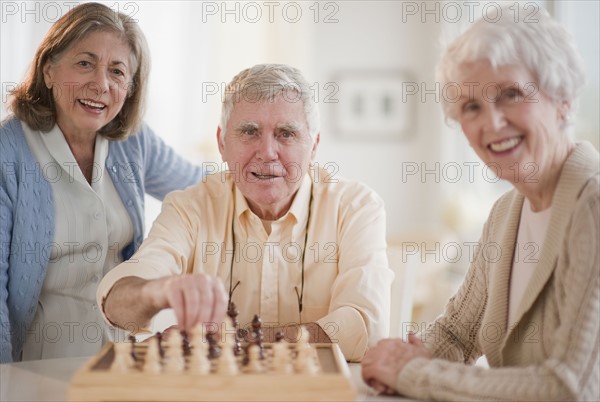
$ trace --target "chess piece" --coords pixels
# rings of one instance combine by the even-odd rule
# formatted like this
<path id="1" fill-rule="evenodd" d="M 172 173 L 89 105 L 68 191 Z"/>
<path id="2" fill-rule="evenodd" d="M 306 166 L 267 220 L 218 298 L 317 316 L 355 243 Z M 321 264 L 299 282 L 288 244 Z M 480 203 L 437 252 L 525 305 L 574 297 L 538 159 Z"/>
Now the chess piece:
<path id="1" fill-rule="evenodd" d="M 217 336 L 216 332 L 210 331 L 208 331 L 206 335 L 206 339 L 208 343 L 208 352 L 209 359 L 217 359 L 220 355 L 221 352 L 216 337 Z"/>
<path id="2" fill-rule="evenodd" d="M 272 347 L 273 352 L 272 365 L 272 371 L 279 374 L 293 374 L 293 369 L 291 363 L 291 355 L 288 346 L 287 342 L 280 341 L 273 344 Z"/>
<path id="3" fill-rule="evenodd" d="M 184 371 L 185 367 L 185 361 L 183 355 L 183 340 L 181 335 L 179 331 L 173 331 L 168 335 L 167 342 L 167 348 L 165 354 L 165 371 L 173 373 Z"/>
<path id="4" fill-rule="evenodd" d="M 191 353 L 191 349 L 189 339 L 189 337 L 186 331 L 181 331 L 182 339 L 183 337 L 182 341 L 183 355 L 185 356 L 189 356 Z"/>
<path id="5" fill-rule="evenodd" d="M 138 357 L 135 350 L 135 346 L 136 340 L 135 336 L 131 335 L 128 336 L 128 341 L 130 342 L 131 348 L 131 357 L 133 358 L 134 362 L 138 360 Z"/>
<path id="6" fill-rule="evenodd" d="M 278 331 L 275 335 L 275 342 L 278 343 L 284 341 L 285 336 L 283 332 L 284 331 Z"/>
<path id="7" fill-rule="evenodd" d="M 157 340 L 160 357 L 162 360 L 165 356 L 164 349 L 162 344 L 163 340 L 163 334 L 160 332 L 156 332 L 155 336 Z"/>
<path id="8" fill-rule="evenodd" d="M 190 342 L 191 350 L 191 355 L 189 365 L 189 372 L 196 374 L 205 375 L 209 373 L 211 365 L 207 355 L 208 351 L 208 345 L 203 336 L 202 326 L 199 324 L 192 329 Z"/>
<path id="9" fill-rule="evenodd" d="M 310 334 L 305 326 L 301 326 L 299 339 L 295 346 L 296 354 L 295 371 L 298 373 L 314 375 L 318 373 L 318 367 L 315 358 L 314 350 L 309 343 Z"/>
<path id="10" fill-rule="evenodd" d="M 252 328 L 253 340 L 252 338 L 253 343 L 259 347 L 259 355 L 261 360 L 264 359 L 263 340 L 262 321 L 258 315 L 255 315 L 252 322 Z"/>
<path id="11" fill-rule="evenodd" d="M 260 347 L 255 344 L 251 344 L 248 348 L 248 363 L 245 367 L 245 371 L 249 373 L 260 373 L 264 372 L 264 368 L 260 354 Z"/>
<path id="12" fill-rule="evenodd" d="M 129 342 L 118 342 L 114 344 L 114 357 L 113 362 L 111 366 L 111 371 L 122 373 L 127 373 L 135 365 L 135 361 L 133 359 L 131 355 L 130 346 Z"/>
<path id="13" fill-rule="evenodd" d="M 242 354 L 242 350 L 239 333 L 239 322 L 237 319 L 239 312 L 234 302 L 230 301 L 227 312 L 227 316 L 231 317 L 232 324 L 235 329 L 235 333 L 234 354 L 237 356 Z"/>
<path id="14" fill-rule="evenodd" d="M 220 344 L 221 348 L 221 354 L 217 362 L 217 373 L 227 375 L 237 375 L 239 372 L 234 352 L 235 340 L 235 334 L 229 334 L 223 331 L 221 334 L 221 340 Z M 229 327 L 232 328 L 233 326 L 231 318 L 227 318 L 225 324 L 225 328 Z"/>
<path id="15" fill-rule="evenodd" d="M 144 373 L 158 374 L 162 371 L 161 360 L 159 346 L 159 340 L 155 337 L 149 338 L 143 369 Z"/>

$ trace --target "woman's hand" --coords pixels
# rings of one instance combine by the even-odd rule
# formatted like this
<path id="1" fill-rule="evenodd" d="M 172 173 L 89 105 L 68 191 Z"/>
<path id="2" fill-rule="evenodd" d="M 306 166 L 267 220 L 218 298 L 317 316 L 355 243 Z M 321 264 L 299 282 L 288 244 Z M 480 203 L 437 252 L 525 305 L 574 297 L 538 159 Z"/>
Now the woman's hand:
<path id="1" fill-rule="evenodd" d="M 431 359 L 431 353 L 415 334 L 408 334 L 408 343 L 400 339 L 385 339 L 378 342 L 377 345 L 369 349 L 362 360 L 362 376 L 364 381 L 380 393 L 391 394 L 396 393 L 395 386 L 397 378 L 405 365 L 414 359 L 421 357 Z"/>

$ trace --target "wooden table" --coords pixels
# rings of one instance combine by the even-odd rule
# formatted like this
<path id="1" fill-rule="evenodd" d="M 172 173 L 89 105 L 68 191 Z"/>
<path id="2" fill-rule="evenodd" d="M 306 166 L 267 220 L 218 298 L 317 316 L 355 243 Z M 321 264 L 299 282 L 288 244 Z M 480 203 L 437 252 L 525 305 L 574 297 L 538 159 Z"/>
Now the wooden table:
<path id="1" fill-rule="evenodd" d="M 69 381 L 74 372 L 86 362 L 89 358 L 62 358 L 6 364 L 0 365 L 0 401 L 66 401 Z M 379 401 L 383 402 L 400 401 L 412 401 L 409 399 L 377 395 L 362 382 L 360 374 L 360 364 L 349 364 L 352 377 L 352 381 L 358 391 L 358 401 Z"/>

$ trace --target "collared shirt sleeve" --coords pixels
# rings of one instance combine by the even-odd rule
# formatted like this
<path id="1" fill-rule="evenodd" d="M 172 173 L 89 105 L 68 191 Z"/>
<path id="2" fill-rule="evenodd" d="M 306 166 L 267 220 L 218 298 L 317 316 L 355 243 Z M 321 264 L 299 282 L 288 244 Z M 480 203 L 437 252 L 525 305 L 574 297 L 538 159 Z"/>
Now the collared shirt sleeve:
<path id="1" fill-rule="evenodd" d="M 386 219 L 383 202 L 373 191 L 357 183 L 348 188 L 341 197 L 338 212 L 338 274 L 331 288 L 331 299 L 328 314 L 317 321 L 334 342 L 338 343 L 346 359 L 352 361 L 360 361 L 368 348 L 389 334 L 390 302 L 391 284 L 393 280 L 393 273 L 389 268 L 386 252 Z"/>
<path id="2" fill-rule="evenodd" d="M 109 323 L 104 311 L 104 300 L 116 282 L 124 277 L 133 276 L 145 279 L 155 279 L 166 276 L 186 273 L 191 271 L 191 265 L 190 256 L 194 256 L 195 243 L 194 236 L 196 224 L 200 219 L 189 219 L 189 213 L 195 214 L 196 210 L 192 201 L 196 197 L 192 195 L 196 188 L 191 188 L 186 192 L 175 192 L 170 194 L 165 198 L 160 215 L 155 222 L 148 237 L 132 258 L 109 271 L 100 283 L 97 292 L 97 301 L 104 319 Z"/>

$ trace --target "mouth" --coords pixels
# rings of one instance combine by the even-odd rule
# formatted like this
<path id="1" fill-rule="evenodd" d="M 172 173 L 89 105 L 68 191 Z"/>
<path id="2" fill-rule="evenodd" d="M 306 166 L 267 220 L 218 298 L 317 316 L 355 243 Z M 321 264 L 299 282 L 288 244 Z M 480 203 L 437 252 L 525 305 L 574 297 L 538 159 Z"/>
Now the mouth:
<path id="1" fill-rule="evenodd" d="M 259 180 L 273 180 L 280 177 L 281 176 L 278 176 L 270 174 L 262 174 L 254 172 L 250 173 L 256 178 Z"/>
<path id="2" fill-rule="evenodd" d="M 519 145 L 523 140 L 525 136 L 520 136 L 516 137 L 505 139 L 495 142 L 488 145 L 488 149 L 495 153 L 501 153 L 510 151 L 514 149 L 519 146 Z"/>
<path id="3" fill-rule="evenodd" d="M 99 112 L 103 111 L 107 106 L 106 105 L 102 103 L 96 102 L 86 99 L 78 99 L 78 103 L 84 107 L 84 109 L 94 112 Z"/>

